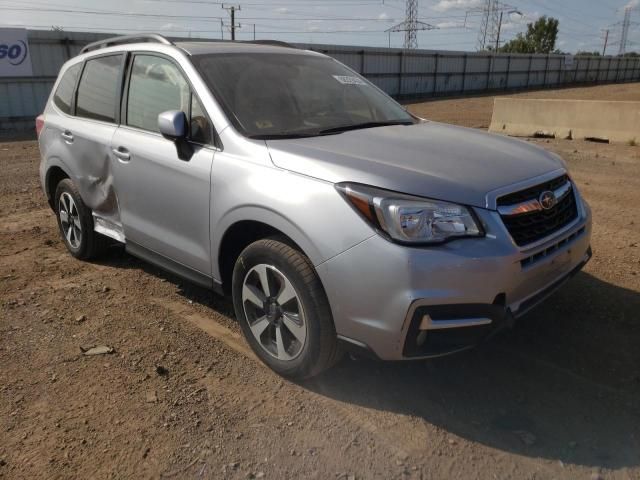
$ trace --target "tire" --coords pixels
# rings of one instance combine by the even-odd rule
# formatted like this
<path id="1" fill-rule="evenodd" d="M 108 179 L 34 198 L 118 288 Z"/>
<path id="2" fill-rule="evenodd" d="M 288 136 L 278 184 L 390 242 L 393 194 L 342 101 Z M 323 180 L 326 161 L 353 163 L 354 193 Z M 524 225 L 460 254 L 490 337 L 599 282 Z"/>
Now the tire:
<path id="1" fill-rule="evenodd" d="M 66 178 L 59 182 L 55 191 L 54 204 L 59 228 L 62 239 L 69 253 L 76 258 L 83 260 L 89 260 L 97 257 L 104 253 L 109 244 L 109 239 L 95 232 L 91 210 L 85 205 L 75 185 L 70 179 Z M 72 233 L 68 232 L 71 227 Z"/>
<path id="2" fill-rule="evenodd" d="M 335 364 L 341 356 L 329 304 L 324 290 L 312 264 L 307 257 L 279 236 L 254 242 L 244 249 L 235 263 L 232 280 L 232 290 L 235 313 L 245 336 L 252 349 L 265 364 L 282 376 L 298 379 L 308 378 L 317 375 Z M 269 292 L 265 292 L 262 281 L 266 274 Z M 293 299 L 285 301 L 293 294 Z"/>

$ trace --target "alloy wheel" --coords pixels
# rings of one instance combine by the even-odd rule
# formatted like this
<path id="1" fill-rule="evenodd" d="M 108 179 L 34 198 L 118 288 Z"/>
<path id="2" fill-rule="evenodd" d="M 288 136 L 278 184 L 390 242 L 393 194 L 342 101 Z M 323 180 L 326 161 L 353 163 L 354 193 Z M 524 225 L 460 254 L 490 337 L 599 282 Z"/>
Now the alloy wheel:
<path id="1" fill-rule="evenodd" d="M 305 344 L 307 333 L 307 325 L 301 300 L 290 280 L 280 271 L 272 265 L 258 264 L 249 270 L 244 279 L 242 290 L 242 303 L 249 327 L 254 337 L 263 349 L 272 356 L 280 360 L 287 361 L 292 360 L 300 354 Z"/>
<path id="2" fill-rule="evenodd" d="M 60 197 L 59 202 L 59 217 L 63 233 L 70 246 L 75 249 L 79 248 L 82 240 L 82 228 L 78 209 L 71 195 L 67 192 L 63 192 Z"/>

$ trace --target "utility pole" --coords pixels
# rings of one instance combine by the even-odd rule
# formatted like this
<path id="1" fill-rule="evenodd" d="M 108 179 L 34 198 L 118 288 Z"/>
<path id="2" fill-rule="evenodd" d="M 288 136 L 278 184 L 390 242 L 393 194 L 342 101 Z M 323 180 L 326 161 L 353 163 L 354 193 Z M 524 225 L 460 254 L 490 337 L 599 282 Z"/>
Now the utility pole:
<path id="1" fill-rule="evenodd" d="M 500 15 L 499 20 L 497 31 L 495 48 L 495 52 L 498 52 L 500 44 L 500 40 L 501 28 L 503 17 L 503 11 L 500 11 Z"/>
<path id="2" fill-rule="evenodd" d="M 608 42 L 609 33 L 609 29 L 606 29 L 605 31 L 604 44 L 603 49 L 602 56 L 605 56 L 606 54 L 606 50 Z"/>
<path id="3" fill-rule="evenodd" d="M 406 0 L 406 15 L 404 21 L 385 31 L 389 33 L 389 44 L 390 42 L 390 32 L 405 32 L 404 48 L 409 49 L 418 49 L 417 34 L 417 30 L 432 30 L 438 28 L 434 26 L 418 20 L 418 0 Z"/>
<path id="4" fill-rule="evenodd" d="M 231 35 L 231 40 L 235 42 L 235 32 L 236 28 L 240 27 L 240 25 L 236 25 L 235 20 L 235 14 L 236 10 L 241 10 L 241 6 L 240 5 L 236 6 L 232 5 L 233 6 L 226 6 L 222 3 L 222 8 L 230 12 L 230 19 L 231 23 L 230 27 Z"/>

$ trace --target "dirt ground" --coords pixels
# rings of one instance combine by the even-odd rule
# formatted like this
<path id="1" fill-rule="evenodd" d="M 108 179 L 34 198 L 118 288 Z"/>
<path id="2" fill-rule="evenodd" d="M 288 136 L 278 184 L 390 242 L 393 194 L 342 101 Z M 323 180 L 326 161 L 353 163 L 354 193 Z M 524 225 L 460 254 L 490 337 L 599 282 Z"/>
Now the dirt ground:
<path id="1" fill-rule="evenodd" d="M 594 212 L 593 261 L 567 285 L 508 332 L 470 352 L 436 360 L 412 363 L 385 363 L 346 358 L 337 367 L 316 379 L 298 384 L 281 379 L 257 362 L 249 351 L 234 320 L 230 301 L 182 282 L 115 249 L 100 262 L 82 263 L 68 255 L 59 239 L 55 219 L 44 200 L 37 178 L 39 157 L 36 142 L 0 143 L 0 479 L 106 478 L 346 479 L 640 479 L 640 219 L 640 147 L 559 140 L 530 140 L 563 156 Z M 490 115 L 491 97 L 430 102 L 410 107 L 430 118 L 471 126 L 487 126 Z M 539 92 L 530 95 L 584 98 L 640 99 L 640 84 Z M 81 347 L 113 346 L 114 354 L 82 356 Z"/>

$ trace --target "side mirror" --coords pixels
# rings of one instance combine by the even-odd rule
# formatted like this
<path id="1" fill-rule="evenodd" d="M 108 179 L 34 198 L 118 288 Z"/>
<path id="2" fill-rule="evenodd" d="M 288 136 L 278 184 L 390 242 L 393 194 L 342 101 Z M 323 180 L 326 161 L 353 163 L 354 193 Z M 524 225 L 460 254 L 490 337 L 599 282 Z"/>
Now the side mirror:
<path id="1" fill-rule="evenodd" d="M 158 115 L 158 127 L 161 134 L 166 138 L 174 142 L 176 147 L 178 159 L 185 161 L 189 161 L 193 155 L 194 151 L 187 139 L 188 125 L 186 116 L 184 112 L 172 110 L 173 111 L 166 111 Z"/>
<path id="2" fill-rule="evenodd" d="M 158 115 L 158 127 L 161 134 L 166 138 L 175 141 L 186 138 L 187 134 L 187 121 L 185 113 L 181 111 L 174 110 L 170 111 L 166 111 Z"/>

